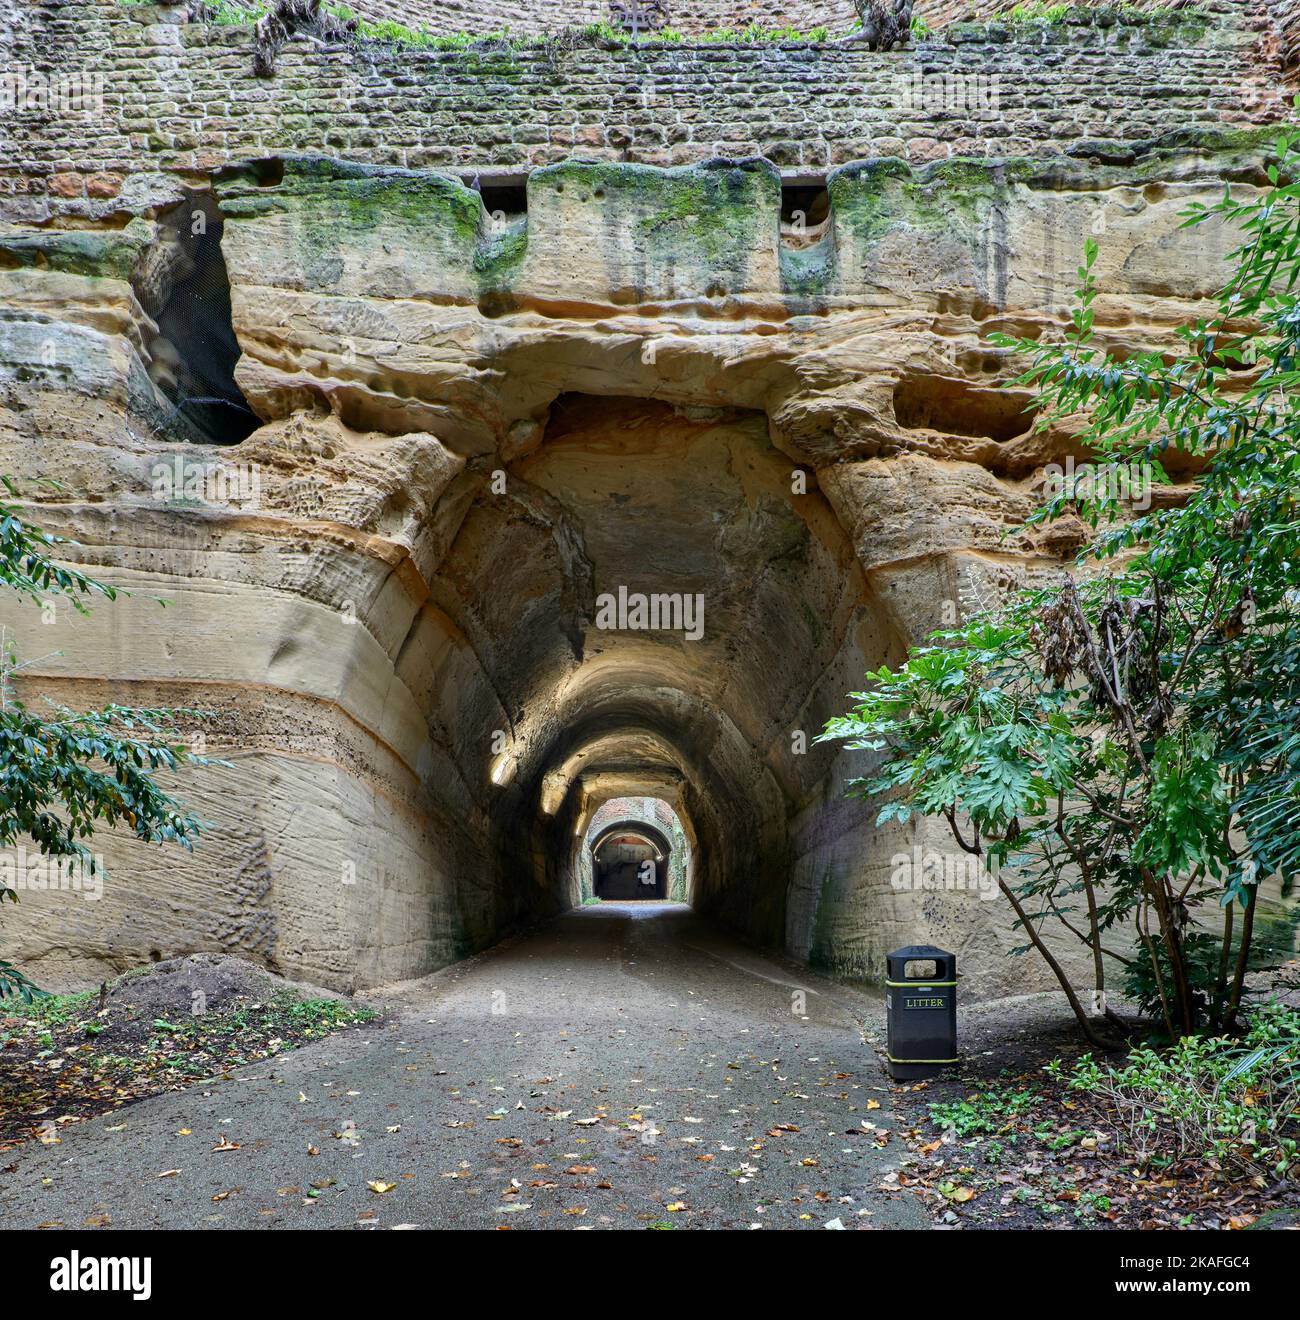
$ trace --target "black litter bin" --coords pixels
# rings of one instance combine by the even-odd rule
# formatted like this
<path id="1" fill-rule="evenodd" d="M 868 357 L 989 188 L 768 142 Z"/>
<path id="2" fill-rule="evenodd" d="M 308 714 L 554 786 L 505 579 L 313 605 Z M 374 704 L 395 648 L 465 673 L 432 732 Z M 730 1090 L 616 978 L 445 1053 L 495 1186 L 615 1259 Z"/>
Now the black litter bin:
<path id="1" fill-rule="evenodd" d="M 886 955 L 887 1058 L 889 1075 L 898 1080 L 914 1080 L 932 1077 L 958 1061 L 956 1041 L 956 955 L 933 946 L 907 946 Z"/>

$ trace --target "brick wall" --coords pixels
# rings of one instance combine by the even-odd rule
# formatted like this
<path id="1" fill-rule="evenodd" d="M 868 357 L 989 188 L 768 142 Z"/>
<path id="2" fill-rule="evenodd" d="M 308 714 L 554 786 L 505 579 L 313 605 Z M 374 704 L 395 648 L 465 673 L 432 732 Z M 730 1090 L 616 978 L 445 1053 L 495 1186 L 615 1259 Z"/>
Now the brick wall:
<path id="1" fill-rule="evenodd" d="M 1277 33 L 1277 49 L 1280 62 L 1288 77 L 1294 78 L 1300 67 L 1300 0 L 1271 0 L 1269 8 Z"/>
<path id="2" fill-rule="evenodd" d="M 1088 149 L 1092 139 L 1142 144 L 1162 135 L 1274 121 L 1287 113 L 1276 62 L 1264 58 L 1258 28 L 1226 19 L 1183 27 L 1127 23 L 1097 28 L 1080 19 L 1023 32 L 1001 27 L 956 30 L 954 37 L 887 54 L 836 45 L 692 46 L 606 50 L 587 48 L 553 56 L 534 48 L 515 52 L 413 51 L 373 45 L 325 48 L 301 39 L 285 47 L 274 79 L 253 77 L 248 30 L 182 22 L 174 10 L 124 6 L 116 0 L 44 0 L 25 9 L 11 33 L 6 63 L 21 70 L 104 73 L 103 105 L 92 115 L 0 115 L 0 199 L 9 218 L 38 220 L 51 209 L 83 209 L 125 174 L 150 169 L 200 173 L 234 159 L 301 151 L 414 168 L 525 168 L 577 155 L 667 165 L 723 156 L 765 155 L 787 170 L 817 171 L 854 159 L 899 155 L 917 162 L 952 155 L 1045 156 Z M 971 107 L 960 98 L 982 91 L 988 101 Z"/>
<path id="3" fill-rule="evenodd" d="M 372 20 L 387 19 L 436 33 L 498 31 L 505 28 L 518 33 L 538 33 L 611 20 L 607 0 L 559 0 L 543 3 L 520 0 L 401 0 L 358 0 L 350 6 L 357 13 Z M 753 22 L 767 28 L 792 27 L 804 32 L 824 25 L 834 32 L 847 32 L 857 17 L 852 0 L 667 0 L 668 25 L 689 36 L 723 28 L 741 28 Z"/>
<path id="4" fill-rule="evenodd" d="M 664 800 L 642 797 L 615 798 L 602 804 L 593 815 L 585 836 L 585 845 L 579 868 L 584 898 L 591 897 L 590 845 L 600 831 L 608 825 L 625 820 L 637 820 L 657 826 L 671 844 L 668 881 L 668 896 L 679 901 L 687 899 L 689 877 L 690 851 L 681 824 L 670 806 Z"/>
<path id="5" fill-rule="evenodd" d="M 659 799 L 636 797 L 612 799 L 601 805 L 593 816 L 587 832 L 588 839 L 592 838 L 607 825 L 622 820 L 635 819 L 654 824 L 671 839 L 676 817 L 667 803 Z"/>

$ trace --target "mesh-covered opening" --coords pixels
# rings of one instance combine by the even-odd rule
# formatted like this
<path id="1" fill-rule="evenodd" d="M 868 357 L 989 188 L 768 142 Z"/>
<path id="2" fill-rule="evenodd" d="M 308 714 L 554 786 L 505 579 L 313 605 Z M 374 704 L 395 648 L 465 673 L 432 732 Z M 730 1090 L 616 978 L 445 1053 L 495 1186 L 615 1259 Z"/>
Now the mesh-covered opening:
<path id="1" fill-rule="evenodd" d="M 169 217 L 175 233 L 168 260 L 172 273 L 161 285 L 162 304 L 155 316 L 159 332 L 151 347 L 151 377 L 173 405 L 168 428 L 201 442 L 228 445 L 239 443 L 260 425 L 233 376 L 241 352 L 232 325 L 230 282 L 221 245 L 223 222 L 211 197 L 196 194 Z"/>

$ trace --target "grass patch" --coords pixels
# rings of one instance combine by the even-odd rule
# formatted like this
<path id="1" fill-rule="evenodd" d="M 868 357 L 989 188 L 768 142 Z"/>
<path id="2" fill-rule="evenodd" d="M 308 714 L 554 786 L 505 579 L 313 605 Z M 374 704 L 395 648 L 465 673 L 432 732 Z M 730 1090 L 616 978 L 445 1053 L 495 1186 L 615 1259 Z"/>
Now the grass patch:
<path id="1" fill-rule="evenodd" d="M 153 1094 L 183 1088 L 196 1080 L 229 1074 L 233 1070 L 376 1018 L 371 1008 L 335 999 L 305 999 L 286 989 L 257 1002 L 237 1000 L 203 1013 L 159 1013 L 111 999 L 101 1010 L 97 992 L 42 996 L 29 1003 L 7 1000 L 0 1016 L 0 1150 L 33 1138 L 53 1145 L 66 1125 L 105 1114 Z"/>

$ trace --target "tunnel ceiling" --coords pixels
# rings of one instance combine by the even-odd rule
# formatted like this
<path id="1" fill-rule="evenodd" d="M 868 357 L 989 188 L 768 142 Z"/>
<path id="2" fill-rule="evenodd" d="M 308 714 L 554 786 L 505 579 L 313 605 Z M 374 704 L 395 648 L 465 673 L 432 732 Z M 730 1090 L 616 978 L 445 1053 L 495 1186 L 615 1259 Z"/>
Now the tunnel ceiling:
<path id="1" fill-rule="evenodd" d="M 488 483 L 471 506 L 440 570 L 433 597 L 471 640 L 489 683 L 512 718 L 512 748 L 520 780 L 531 783 L 576 757 L 573 772 L 599 773 L 630 768 L 700 775 L 711 759 L 716 774 L 741 747 L 787 785 L 798 785 L 803 767 L 789 758 L 789 736 L 807 699 L 807 676 L 824 671 L 860 622 L 868 594 L 846 538 L 819 493 L 793 494 L 791 461 L 771 446 L 766 417 L 749 411 L 683 410 L 641 398 L 564 395 L 552 408 L 542 444 L 531 455 L 511 465 L 500 494 Z M 690 597 L 702 605 L 702 620 L 674 619 L 700 633 L 601 628 L 602 599 L 620 593 Z"/>

